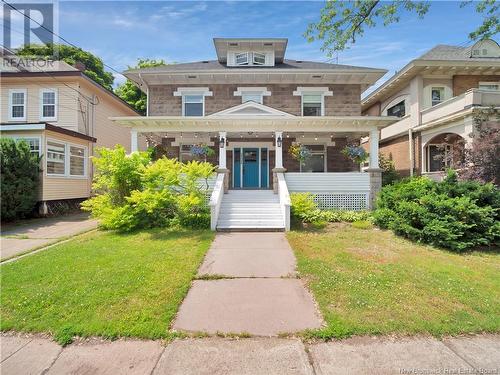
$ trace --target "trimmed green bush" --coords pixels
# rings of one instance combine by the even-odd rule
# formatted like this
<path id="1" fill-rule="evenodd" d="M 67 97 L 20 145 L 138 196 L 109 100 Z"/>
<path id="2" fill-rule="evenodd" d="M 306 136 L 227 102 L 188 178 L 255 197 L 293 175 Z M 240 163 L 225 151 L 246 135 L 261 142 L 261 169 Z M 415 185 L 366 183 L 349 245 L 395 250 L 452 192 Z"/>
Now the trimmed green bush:
<path id="1" fill-rule="evenodd" d="M 500 238 L 500 191 L 492 184 L 482 184 L 470 181 L 457 181 L 455 172 L 450 172 L 444 182 L 436 182 L 424 177 L 408 179 L 383 187 L 377 202 L 377 209 L 374 213 L 374 220 L 379 227 L 391 229 L 397 234 L 416 241 L 450 249 L 456 251 L 463 251 L 480 246 L 492 246 L 497 245 Z"/>
<path id="2" fill-rule="evenodd" d="M 335 210 L 323 210 L 319 209 L 317 203 L 314 201 L 315 197 L 312 193 L 291 193 L 291 215 L 294 220 L 306 223 L 335 222 L 346 222 L 365 221 L 370 219 L 371 215 L 369 211 L 357 211 Z"/>
<path id="3" fill-rule="evenodd" d="M 1 188 L 1 212 L 2 220 L 8 221 L 26 217 L 33 212 L 38 200 L 39 170 L 40 157 L 30 151 L 29 144 L 22 140 L 16 141 L 10 138 L 0 138 Z"/>
<path id="4" fill-rule="evenodd" d="M 200 181 L 206 180 L 214 173 L 214 167 L 208 163 L 194 161 L 184 164 L 174 159 L 161 158 L 155 161 L 151 161 L 151 155 L 146 152 L 138 152 L 127 155 L 123 146 L 116 146 L 115 149 L 100 148 L 97 152 L 98 157 L 92 158 L 96 166 L 96 172 L 93 187 L 97 194 L 81 204 L 83 209 L 91 212 L 92 216 L 99 219 L 102 228 L 123 231 L 129 231 L 141 228 L 168 227 L 178 225 L 194 228 L 208 228 L 210 224 L 210 212 L 205 200 L 205 195 L 208 188 L 208 183 L 200 185 Z"/>

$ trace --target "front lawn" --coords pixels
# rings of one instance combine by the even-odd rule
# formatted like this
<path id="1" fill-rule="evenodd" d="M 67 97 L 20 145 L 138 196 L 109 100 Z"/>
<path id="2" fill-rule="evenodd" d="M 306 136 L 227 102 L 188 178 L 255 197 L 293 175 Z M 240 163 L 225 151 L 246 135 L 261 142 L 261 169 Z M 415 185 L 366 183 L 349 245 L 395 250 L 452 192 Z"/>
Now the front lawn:
<path id="1" fill-rule="evenodd" d="M 94 335 L 106 337 L 131 336 L 143 338 L 157 338 L 168 337 L 168 329 L 213 238 L 213 234 L 208 231 L 182 230 L 164 230 L 143 231 L 132 234 L 118 234 L 111 232 L 94 232 L 34 255 L 1 266 L 1 330 L 13 330 L 37 332 L 51 332 L 60 343 L 68 342 L 73 335 L 85 336 Z"/>
<path id="2" fill-rule="evenodd" d="M 500 331 L 500 253 L 472 253 L 460 255 L 428 246 L 419 245 L 397 237 L 390 232 L 374 229 L 358 229 L 346 224 L 317 231 L 295 231 L 289 233 L 288 238 L 298 260 L 298 271 L 308 284 L 316 299 L 327 324 L 326 328 L 308 333 L 314 337 L 329 338 L 368 334 L 406 334 L 429 333 L 434 335 Z"/>

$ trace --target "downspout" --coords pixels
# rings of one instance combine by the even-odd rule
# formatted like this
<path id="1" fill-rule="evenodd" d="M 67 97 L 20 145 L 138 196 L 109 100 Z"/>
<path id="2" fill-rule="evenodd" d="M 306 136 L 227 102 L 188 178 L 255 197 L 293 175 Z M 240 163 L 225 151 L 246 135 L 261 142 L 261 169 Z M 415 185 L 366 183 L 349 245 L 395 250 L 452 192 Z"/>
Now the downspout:
<path id="1" fill-rule="evenodd" d="M 141 85 L 144 85 L 146 88 L 146 116 L 149 116 L 149 87 L 142 78 L 141 72 L 140 74 L 139 72 L 139 77 L 141 81 Z"/>
<path id="2" fill-rule="evenodd" d="M 409 158 L 410 166 L 409 170 L 411 178 L 414 174 L 414 149 L 413 136 L 412 129 L 410 128 L 408 129 L 409 147 Z"/>

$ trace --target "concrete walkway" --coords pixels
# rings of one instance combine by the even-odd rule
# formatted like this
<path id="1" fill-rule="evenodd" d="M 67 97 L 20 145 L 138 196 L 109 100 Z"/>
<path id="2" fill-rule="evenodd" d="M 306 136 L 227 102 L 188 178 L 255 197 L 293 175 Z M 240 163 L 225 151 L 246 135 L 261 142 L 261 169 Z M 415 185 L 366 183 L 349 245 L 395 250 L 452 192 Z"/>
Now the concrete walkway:
<path id="1" fill-rule="evenodd" d="M 299 279 L 295 278 L 295 258 L 284 233 L 219 233 L 216 237 L 198 273 L 200 280 L 195 281 L 179 310 L 172 329 L 192 332 L 248 334 L 262 336 L 274 336 L 284 333 L 292 333 L 311 328 L 320 328 L 322 319 L 316 307 L 312 296 Z"/>
<path id="2" fill-rule="evenodd" d="M 431 374 L 500 374 L 500 335 L 483 335 L 439 340 L 427 337 L 407 338 L 357 338 L 326 343 L 306 344 L 297 339 L 255 338 L 235 340 L 219 338 L 210 338 L 177 340 L 165 346 L 159 341 L 119 340 L 112 342 L 100 340 L 91 340 L 70 345 L 64 349 L 49 339 L 25 336 L 10 336 L 4 334 L 1 338 L 1 357 L 0 374 L 5 375 L 46 374 L 133 374 L 206 375 L 219 374 L 258 375 L 289 374 L 305 375 L 348 374 L 352 375 Z"/>
<path id="3" fill-rule="evenodd" d="M 9 258 L 28 252 L 33 249 L 39 248 L 80 233 L 93 229 L 97 227 L 97 221 L 88 218 L 88 214 L 84 213 L 75 214 L 51 218 L 35 219 L 23 221 L 12 225 L 3 225 L 1 236 L 1 249 L 0 258 L 3 260 Z"/>

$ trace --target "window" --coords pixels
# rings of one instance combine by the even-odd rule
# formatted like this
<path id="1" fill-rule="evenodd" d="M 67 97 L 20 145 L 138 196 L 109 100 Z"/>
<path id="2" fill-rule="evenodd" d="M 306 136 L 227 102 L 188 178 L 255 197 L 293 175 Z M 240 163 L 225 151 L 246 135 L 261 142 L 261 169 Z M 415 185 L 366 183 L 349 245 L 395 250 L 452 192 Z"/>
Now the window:
<path id="1" fill-rule="evenodd" d="M 500 91 L 500 83 L 498 82 L 479 82 L 479 89 L 487 91 Z"/>
<path id="2" fill-rule="evenodd" d="M 265 62 L 266 55 L 262 53 L 253 52 L 253 64 L 256 65 L 265 65 L 266 60 Z"/>
<path id="3" fill-rule="evenodd" d="M 65 175 L 66 173 L 65 161 L 66 151 L 66 145 L 63 143 L 59 143 L 51 141 L 47 141 L 47 158 L 46 156 L 47 174 L 50 175 Z"/>
<path id="4" fill-rule="evenodd" d="M 263 104 L 263 94 L 260 92 L 242 92 L 241 96 L 242 98 L 242 103 L 249 102 L 247 101 L 252 101 L 261 104 Z"/>
<path id="5" fill-rule="evenodd" d="M 41 90 L 40 95 L 41 104 L 40 115 L 41 120 L 55 120 L 57 117 L 56 112 L 57 114 L 56 103 L 56 90 Z"/>
<path id="6" fill-rule="evenodd" d="M 405 102 L 404 100 L 387 109 L 387 115 L 389 116 L 404 117 L 405 115 Z"/>
<path id="7" fill-rule="evenodd" d="M 323 145 L 305 145 L 311 152 L 311 154 L 300 167 L 301 172 L 316 172 L 321 173 L 325 172 L 325 163 L 326 157 L 325 150 Z"/>
<path id="8" fill-rule="evenodd" d="M 437 172 L 442 171 L 449 167 L 451 162 L 450 157 L 451 149 L 451 145 L 444 144 L 440 145 L 436 144 L 432 144 L 427 147 L 427 172 Z"/>
<path id="9" fill-rule="evenodd" d="M 248 52 L 243 52 L 245 53 L 236 53 L 235 56 L 236 65 L 249 65 Z"/>
<path id="10" fill-rule="evenodd" d="M 204 116 L 204 95 L 183 95 L 183 116 Z"/>
<path id="11" fill-rule="evenodd" d="M 436 105 L 440 103 L 444 100 L 444 87 L 432 87 L 431 92 L 431 104 L 432 106 Z"/>
<path id="12" fill-rule="evenodd" d="M 323 112 L 322 106 L 323 98 L 321 94 L 310 94 L 304 93 L 302 96 L 302 116 L 322 116 Z"/>
<path id="13" fill-rule="evenodd" d="M 14 120 L 21 121 L 26 120 L 26 101 L 27 91 L 24 89 L 17 89 L 13 90 L 10 90 L 10 102 L 9 119 Z"/>
<path id="14" fill-rule="evenodd" d="M 81 147 L 74 146 L 70 146 L 70 176 L 85 176 L 85 148 Z"/>
<path id="15" fill-rule="evenodd" d="M 14 137 L 15 142 L 16 141 L 25 141 L 29 145 L 31 153 L 35 153 L 39 155 L 41 154 L 40 143 L 40 138 L 36 137 Z"/>

